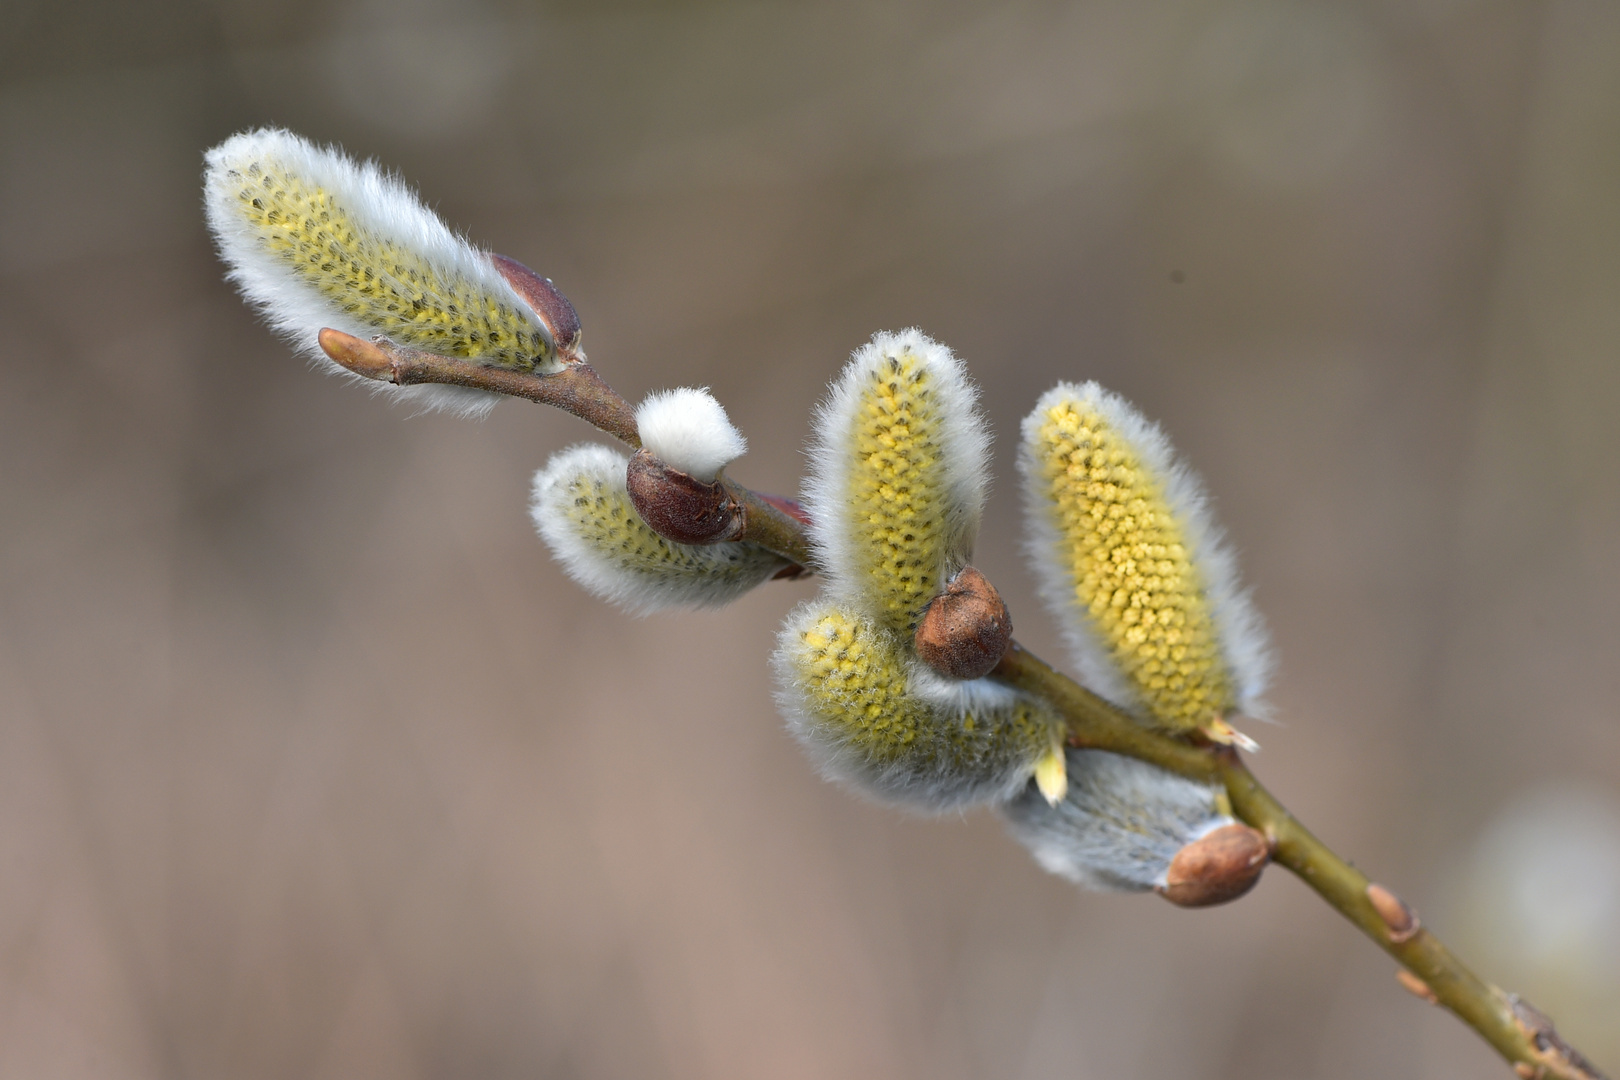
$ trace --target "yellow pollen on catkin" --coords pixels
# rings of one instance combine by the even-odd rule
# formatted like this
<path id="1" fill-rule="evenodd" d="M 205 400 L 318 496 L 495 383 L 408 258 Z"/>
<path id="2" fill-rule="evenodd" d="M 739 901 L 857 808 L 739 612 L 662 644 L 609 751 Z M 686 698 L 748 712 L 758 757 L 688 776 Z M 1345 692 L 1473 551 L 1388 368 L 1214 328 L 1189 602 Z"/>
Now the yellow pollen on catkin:
<path id="1" fill-rule="evenodd" d="M 888 357 L 868 371 L 858 394 L 858 410 L 850 428 L 848 486 L 850 522 L 856 535 L 851 548 L 859 565 L 851 572 L 871 601 L 872 613 L 892 627 L 909 633 L 942 585 L 943 563 L 948 542 L 946 469 L 936 373 L 918 355 L 906 352 Z"/>
<path id="2" fill-rule="evenodd" d="M 549 372 L 557 369 L 556 352 L 533 316 L 520 309 L 514 299 L 490 295 L 485 288 L 440 266 L 363 223 L 330 192 L 276 161 L 260 159 L 229 169 L 224 176 L 236 187 L 237 209 L 251 225 L 265 252 L 280 260 L 295 278 L 316 290 L 337 309 L 396 342 L 443 355 L 477 360 L 516 370 Z"/>
<path id="3" fill-rule="evenodd" d="M 1022 784 L 1042 755 L 1050 754 L 1062 728 L 1061 721 L 1037 702 L 1019 698 L 991 708 L 960 711 L 919 698 L 908 690 L 906 643 L 896 632 L 833 607 L 804 622 L 795 639 L 784 642 L 786 667 L 809 718 L 809 737 L 854 755 L 864 770 L 915 779 L 918 786 L 995 784 L 1003 777 Z"/>
<path id="4" fill-rule="evenodd" d="M 1147 469 L 1135 448 L 1106 417 L 1082 401 L 1062 400 L 1040 415 L 1032 449 L 1055 531 L 1077 603 L 1088 616 L 1093 631 L 1133 689 L 1148 717 L 1170 729 L 1187 730 L 1200 727 L 1235 707 L 1234 693 L 1198 568 L 1192 560 L 1186 530 L 1165 496 L 1166 480 Z"/>

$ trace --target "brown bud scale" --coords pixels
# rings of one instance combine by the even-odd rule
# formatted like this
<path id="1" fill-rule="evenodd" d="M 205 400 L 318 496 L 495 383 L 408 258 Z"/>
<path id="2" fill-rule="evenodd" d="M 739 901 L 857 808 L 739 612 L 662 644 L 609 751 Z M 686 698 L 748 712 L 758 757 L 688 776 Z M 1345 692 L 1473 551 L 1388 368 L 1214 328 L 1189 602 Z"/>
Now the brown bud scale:
<path id="1" fill-rule="evenodd" d="M 576 311 L 566 296 L 547 278 L 543 277 L 518 261 L 503 255 L 491 254 L 490 259 L 496 269 L 540 318 L 550 332 L 561 358 L 566 361 L 583 360 L 583 354 L 580 350 L 581 325 Z"/>
<path id="2" fill-rule="evenodd" d="M 747 515 L 742 505 L 732 498 L 721 481 L 703 482 L 667 464 L 643 448 L 631 458 L 627 473 L 627 488 L 632 504 L 648 526 L 666 538 L 682 544 L 704 544 L 738 539 L 745 531 Z"/>
<path id="3" fill-rule="evenodd" d="M 1213 830 L 1202 838 L 1183 847 L 1173 859 L 1167 873 L 1167 884 L 1159 891 L 1171 902 L 1184 907 L 1201 907 L 1217 905 L 1237 899 L 1249 891 L 1258 880 L 1270 856 L 1270 845 L 1263 834 L 1244 824 L 1235 823 Z"/>
<path id="4" fill-rule="evenodd" d="M 930 603 L 915 632 L 914 644 L 919 657 L 936 671 L 955 678 L 972 679 L 987 675 L 1001 659 L 1011 639 L 1012 629 L 1009 611 L 992 584 L 972 566 L 961 569 L 946 585 L 945 590 Z"/>

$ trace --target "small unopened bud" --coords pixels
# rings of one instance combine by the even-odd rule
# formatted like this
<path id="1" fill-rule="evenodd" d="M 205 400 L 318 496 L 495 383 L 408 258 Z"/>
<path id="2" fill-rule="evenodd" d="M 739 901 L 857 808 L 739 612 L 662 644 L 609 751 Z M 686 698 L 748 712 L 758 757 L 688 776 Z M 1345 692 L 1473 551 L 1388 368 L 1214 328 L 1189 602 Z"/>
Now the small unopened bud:
<path id="1" fill-rule="evenodd" d="M 1401 986 L 1415 996 L 1426 1001 L 1431 1004 L 1438 1004 L 1438 999 L 1426 982 L 1406 969 L 1402 968 L 1396 971 L 1396 977 Z"/>
<path id="2" fill-rule="evenodd" d="M 1392 943 L 1401 944 L 1411 940 L 1422 927 L 1416 915 L 1408 905 L 1388 889 L 1375 883 L 1370 883 L 1366 889 L 1366 894 L 1371 905 L 1388 928 L 1389 938 Z"/>
<path id="3" fill-rule="evenodd" d="M 323 352 L 334 362 L 353 373 L 369 379 L 391 380 L 393 376 L 393 365 L 388 355 L 374 343 L 332 328 L 322 328 L 318 335 L 318 343 Z"/>
<path id="4" fill-rule="evenodd" d="M 489 257 L 496 270 L 528 304 L 550 332 L 557 349 L 559 359 L 567 361 L 583 361 L 585 357 L 580 345 L 581 327 L 578 315 L 572 304 L 549 279 L 543 277 L 521 263 L 504 255 L 491 253 Z"/>
<path id="5" fill-rule="evenodd" d="M 644 448 L 631 458 L 627 473 L 627 485 L 629 496 L 637 512 L 654 531 L 667 539 L 684 544 L 704 544 L 739 539 L 746 528 L 746 514 L 743 507 L 732 498 L 720 480 L 705 482 L 669 465 Z"/>
<path id="6" fill-rule="evenodd" d="M 915 632 L 914 643 L 919 657 L 936 671 L 956 678 L 975 679 L 987 675 L 1001 659 L 1011 638 L 1012 627 L 1008 610 L 995 588 L 980 572 L 970 566 L 959 571 L 927 608 Z"/>
<path id="7" fill-rule="evenodd" d="M 1159 891 L 1171 902 L 1183 907 L 1213 906 L 1236 899 L 1249 891 L 1257 881 L 1270 855 L 1269 843 L 1259 831 L 1240 823 L 1233 823 L 1213 830 L 1200 839 L 1184 846 L 1171 861 L 1164 886 Z"/>

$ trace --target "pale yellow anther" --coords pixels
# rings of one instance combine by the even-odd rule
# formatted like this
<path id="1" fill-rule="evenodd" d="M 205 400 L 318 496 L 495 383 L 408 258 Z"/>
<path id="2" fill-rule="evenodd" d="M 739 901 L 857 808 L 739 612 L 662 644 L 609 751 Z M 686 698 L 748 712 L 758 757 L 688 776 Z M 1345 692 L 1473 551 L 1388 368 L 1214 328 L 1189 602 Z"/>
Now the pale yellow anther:
<path id="1" fill-rule="evenodd" d="M 1234 728 L 1224 719 L 1217 717 L 1201 727 L 1201 731 L 1212 741 L 1220 745 L 1235 746 L 1250 753 L 1259 752 L 1260 746 L 1255 740 Z"/>
<path id="2" fill-rule="evenodd" d="M 1034 776 L 1038 789 L 1049 804 L 1055 806 L 1062 802 L 1068 791 L 1066 756 L 1061 746 L 1055 746 L 1050 749 L 1037 761 L 1034 772 Z"/>

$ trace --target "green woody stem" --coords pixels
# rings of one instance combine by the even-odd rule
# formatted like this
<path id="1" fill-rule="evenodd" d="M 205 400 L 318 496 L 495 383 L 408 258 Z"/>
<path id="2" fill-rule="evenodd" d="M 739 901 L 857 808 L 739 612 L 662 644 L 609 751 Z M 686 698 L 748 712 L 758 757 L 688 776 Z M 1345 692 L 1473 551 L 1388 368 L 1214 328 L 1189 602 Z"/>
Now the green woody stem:
<path id="1" fill-rule="evenodd" d="M 1520 1000 L 1473 975 L 1397 898 L 1340 858 L 1303 826 L 1261 785 L 1232 748 L 1198 746 L 1145 729 L 1109 703 L 1064 676 L 1014 642 L 993 676 L 1048 701 L 1067 718 L 1072 744 L 1132 756 L 1193 779 L 1218 782 L 1225 787 L 1237 817 L 1266 835 L 1273 848 L 1273 860 L 1289 869 L 1411 973 L 1401 981 L 1409 990 L 1449 1009 L 1490 1044 L 1524 1077 L 1566 1080 L 1602 1080 L 1598 1069 L 1560 1039 L 1549 1020 Z"/>

